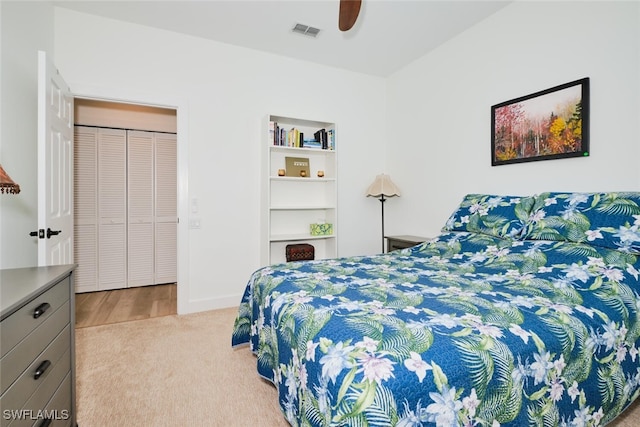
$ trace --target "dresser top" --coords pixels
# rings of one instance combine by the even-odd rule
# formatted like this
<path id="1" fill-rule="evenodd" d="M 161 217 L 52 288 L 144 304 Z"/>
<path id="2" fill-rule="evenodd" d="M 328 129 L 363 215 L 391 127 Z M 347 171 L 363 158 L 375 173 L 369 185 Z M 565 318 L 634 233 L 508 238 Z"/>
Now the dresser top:
<path id="1" fill-rule="evenodd" d="M 57 283 L 62 279 L 70 274 L 74 269 L 76 265 L 56 265 L 58 266 L 32 267 L 0 270 L 0 319 L 3 319 L 17 310 L 32 299 Z"/>

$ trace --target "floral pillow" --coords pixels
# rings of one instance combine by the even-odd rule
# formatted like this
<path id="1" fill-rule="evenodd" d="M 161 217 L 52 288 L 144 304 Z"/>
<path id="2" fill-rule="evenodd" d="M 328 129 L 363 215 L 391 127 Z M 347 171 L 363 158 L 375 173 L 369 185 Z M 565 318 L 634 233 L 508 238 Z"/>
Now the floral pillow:
<path id="1" fill-rule="evenodd" d="M 635 254 L 640 254 L 640 192 L 622 192 L 618 193 L 543 193 L 536 196 L 527 226 L 521 238 L 535 240 L 553 240 L 579 242 L 618 250 Z"/>
<path id="2" fill-rule="evenodd" d="M 480 194 L 467 194 L 456 211 L 450 217 L 442 230 L 447 231 L 464 231 L 480 233 L 501 237 L 519 238 L 529 216 L 533 201 L 533 197 L 507 196 Z"/>

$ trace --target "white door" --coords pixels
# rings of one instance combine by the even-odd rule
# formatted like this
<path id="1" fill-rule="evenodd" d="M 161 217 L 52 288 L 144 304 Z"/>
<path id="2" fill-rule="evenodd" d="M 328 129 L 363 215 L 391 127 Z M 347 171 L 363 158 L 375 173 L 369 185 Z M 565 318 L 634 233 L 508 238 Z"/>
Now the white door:
<path id="1" fill-rule="evenodd" d="M 38 265 L 42 266 L 74 263 L 73 240 L 73 98 L 69 88 L 53 64 L 47 57 L 46 52 L 38 51 L 38 58 L 38 232 Z"/>
<path id="2" fill-rule="evenodd" d="M 127 287 L 150 285 L 155 284 L 155 278 L 154 237 L 154 132 L 127 131 L 127 159 L 128 169 L 127 176 L 128 189 L 127 193 L 128 197 L 128 280 Z"/>
<path id="3" fill-rule="evenodd" d="M 127 273 L 127 236 L 126 229 L 127 225 L 126 198 L 127 191 L 126 158 L 126 131 L 119 129 L 99 129 L 98 146 L 98 215 L 99 227 L 97 240 L 98 244 L 98 290 L 106 290 L 126 287 Z"/>
<path id="4" fill-rule="evenodd" d="M 169 134 L 157 133 L 155 137 L 155 240 L 155 251 L 156 273 L 155 283 L 170 283 L 177 282 L 177 228 L 178 224 L 177 201 L 177 134 Z"/>

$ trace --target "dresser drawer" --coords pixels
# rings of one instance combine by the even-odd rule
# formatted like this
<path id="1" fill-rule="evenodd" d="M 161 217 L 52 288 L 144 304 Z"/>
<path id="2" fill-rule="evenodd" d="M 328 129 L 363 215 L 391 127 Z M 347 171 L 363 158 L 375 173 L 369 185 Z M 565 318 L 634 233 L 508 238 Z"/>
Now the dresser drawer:
<path id="1" fill-rule="evenodd" d="M 8 352 L 26 336 L 45 321 L 49 317 L 63 304 L 70 299 L 70 279 L 67 277 L 47 291 L 25 305 L 0 323 L 0 358 Z M 34 319 L 34 313 L 37 308 L 44 304 L 49 304 L 50 306 L 43 314 Z"/>
<path id="2" fill-rule="evenodd" d="M 53 422 L 48 427 L 70 426 L 72 422 L 71 417 L 72 414 L 71 409 L 72 408 L 71 401 L 71 376 L 69 373 L 46 406 L 46 412 L 47 410 Z M 33 426 L 40 426 L 41 422 L 40 421 Z"/>
<path id="3" fill-rule="evenodd" d="M 10 427 L 21 427 L 40 426 L 44 424 L 46 419 L 52 419 L 50 426 L 68 426 L 71 422 L 71 404 L 70 400 L 71 392 L 71 375 L 68 371 L 66 375 L 62 375 L 57 384 L 49 390 L 48 396 L 42 396 L 38 393 L 32 397 L 23 410 L 19 412 L 20 416 L 11 421 Z"/>
<path id="4" fill-rule="evenodd" d="M 0 398 L 0 406 L 5 410 L 17 411 L 23 408 L 27 400 L 35 393 L 43 394 L 49 398 L 53 393 L 71 367 L 70 352 L 70 325 L 68 325 L 54 340 L 33 362 Z M 43 361 L 49 361 L 50 365 L 38 379 L 34 379 L 34 374 Z M 0 422 L 0 427 L 8 426 L 10 420 L 4 418 Z M 47 403 L 45 399 L 43 403 Z"/>
<path id="5" fill-rule="evenodd" d="M 25 370 L 34 360 L 66 326 L 70 324 L 70 315 L 69 300 L 54 312 L 49 315 L 41 324 L 20 342 L 10 351 L 2 357 L 0 361 L 2 372 L 0 379 L 1 390 L 0 394 L 3 394 L 8 388 Z"/>

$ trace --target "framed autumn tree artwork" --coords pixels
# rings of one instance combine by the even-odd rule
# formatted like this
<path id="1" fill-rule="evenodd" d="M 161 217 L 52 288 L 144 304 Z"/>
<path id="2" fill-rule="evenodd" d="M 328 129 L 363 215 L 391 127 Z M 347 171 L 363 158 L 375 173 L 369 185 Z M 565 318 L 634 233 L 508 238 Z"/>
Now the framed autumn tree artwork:
<path id="1" fill-rule="evenodd" d="M 578 80 L 504 102 L 491 107 L 492 126 L 491 155 L 492 166 L 541 160 L 589 156 L 589 77 Z"/>

